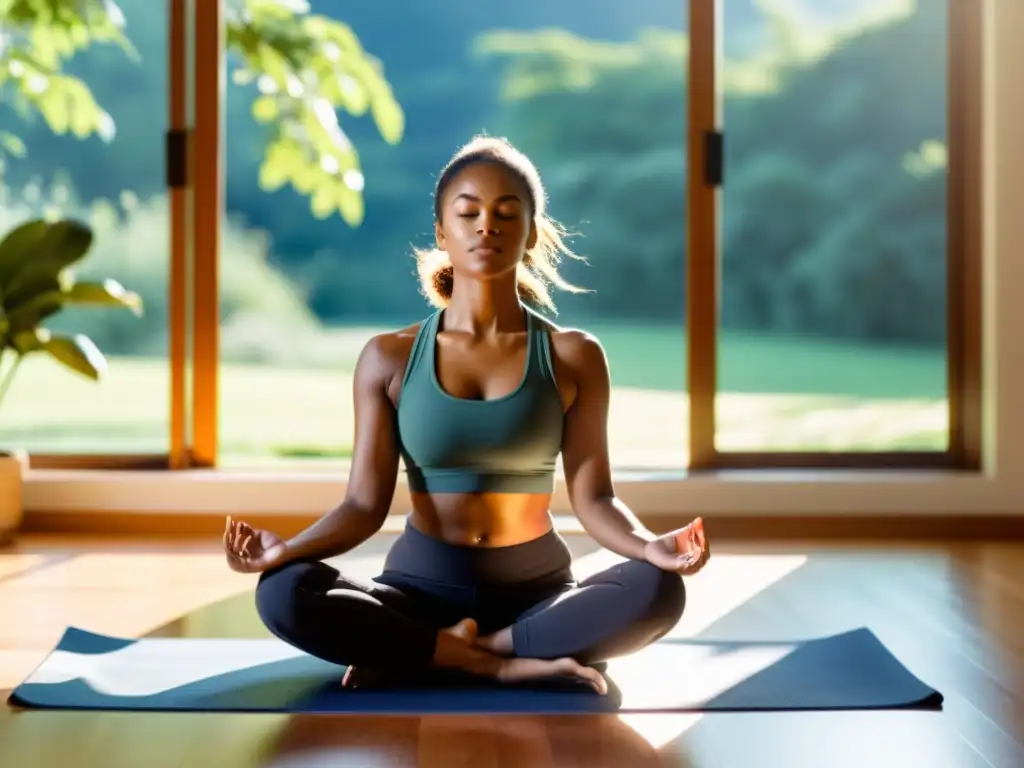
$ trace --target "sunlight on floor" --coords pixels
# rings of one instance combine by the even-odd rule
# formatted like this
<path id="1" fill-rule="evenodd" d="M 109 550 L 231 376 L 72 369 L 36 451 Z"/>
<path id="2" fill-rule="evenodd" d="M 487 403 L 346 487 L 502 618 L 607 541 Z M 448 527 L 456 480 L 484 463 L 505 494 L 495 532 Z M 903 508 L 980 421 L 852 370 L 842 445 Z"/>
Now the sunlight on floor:
<path id="1" fill-rule="evenodd" d="M 0 579 L 6 578 L 34 567 L 46 560 L 45 556 L 32 554 L 15 553 L 13 554 L 0 554 Z"/>
<path id="2" fill-rule="evenodd" d="M 668 636 L 677 638 L 694 637 L 771 586 L 797 570 L 807 562 L 807 555 L 749 555 L 725 554 L 714 556 L 697 576 L 687 578 L 687 604 L 683 619 Z M 728 674 L 697 674 L 693 683 L 702 694 L 713 695 L 766 667 L 785 655 L 786 647 L 776 647 L 759 654 L 731 655 Z M 694 725 L 701 718 L 700 714 L 681 713 L 668 715 L 654 714 L 625 714 L 618 716 L 656 748 L 669 743 Z M 610 662 L 608 672 L 613 678 L 634 680 L 638 678 L 649 680 L 654 687 L 661 678 L 660 672 L 670 661 L 658 647 Z M 581 579 L 621 561 L 621 557 L 604 550 L 580 557 L 574 564 L 576 575 Z M 718 685 L 718 690 L 709 689 L 708 685 Z"/>
<path id="3" fill-rule="evenodd" d="M 46 663 L 32 674 L 27 683 L 53 685 L 81 679 L 93 690 L 105 696 L 130 697 L 154 696 L 200 682 L 224 677 L 238 671 L 304 656 L 303 652 L 291 646 L 270 641 L 243 643 L 234 640 L 205 638 L 182 642 L 177 638 L 148 638 L 143 641 L 101 653 L 85 653 L 56 650 L 47 658 Z"/>
<path id="4" fill-rule="evenodd" d="M 18 684 L 57 642 L 68 625 L 120 637 L 138 637 L 179 618 L 251 588 L 254 577 L 233 573 L 225 566 L 223 556 L 215 553 L 155 553 L 100 552 L 78 555 L 37 570 L 23 569 L 0 582 L 0 615 L 21 617 L 21 621 L 0 623 L 0 687 L 12 687 Z"/>
<path id="5" fill-rule="evenodd" d="M 0 627 L 0 687 L 16 685 L 28 676 L 69 625 L 101 633 L 124 637 L 140 637 L 255 587 L 256 576 L 231 573 L 218 552 L 114 552 L 82 554 L 40 569 L 43 555 L 23 554 L 0 556 L 0 614 L 30 617 L 28 622 Z M 699 575 L 687 579 L 688 599 L 686 614 L 670 637 L 693 637 L 801 567 L 808 559 L 803 555 L 721 555 L 716 555 Z M 694 690 L 709 697 L 778 660 L 788 649 L 778 645 L 761 653 L 731 654 L 729 658 L 706 659 L 707 664 L 695 665 Z M 701 714 L 622 714 L 617 719 L 655 749 L 669 743 L 699 722 Z M 609 664 L 610 675 L 622 680 L 649 680 L 653 686 L 662 678 L 659 671 L 672 662 L 658 647 Z M 348 576 L 369 579 L 381 570 L 382 552 L 361 555 L 353 553 L 332 564 L 343 565 Z M 623 559 L 604 550 L 579 556 L 573 566 L 580 579 Z M 33 594 L 45 591 L 46 602 L 37 601 Z M 183 634 L 193 634 L 186 622 Z"/>

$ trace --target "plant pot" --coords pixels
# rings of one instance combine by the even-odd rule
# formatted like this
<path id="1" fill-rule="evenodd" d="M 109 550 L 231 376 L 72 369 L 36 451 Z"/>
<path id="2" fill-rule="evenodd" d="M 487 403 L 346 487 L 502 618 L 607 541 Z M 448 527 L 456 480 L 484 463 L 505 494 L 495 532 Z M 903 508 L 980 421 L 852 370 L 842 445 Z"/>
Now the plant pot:
<path id="1" fill-rule="evenodd" d="M 0 545 L 13 539 L 23 520 L 23 478 L 28 465 L 28 458 L 26 453 L 18 451 L 0 451 Z"/>

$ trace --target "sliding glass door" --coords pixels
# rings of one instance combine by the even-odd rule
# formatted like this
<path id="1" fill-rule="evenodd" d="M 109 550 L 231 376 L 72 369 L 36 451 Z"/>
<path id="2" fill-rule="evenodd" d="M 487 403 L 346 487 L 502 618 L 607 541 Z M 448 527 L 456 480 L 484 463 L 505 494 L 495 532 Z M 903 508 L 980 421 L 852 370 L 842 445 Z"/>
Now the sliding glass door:
<path id="1" fill-rule="evenodd" d="M 702 155 L 698 176 L 691 175 L 691 201 L 703 220 L 692 236 L 689 340 L 699 368 L 691 373 L 698 466 L 949 466 L 977 460 L 978 414 L 968 402 L 965 381 L 977 380 L 977 240 L 968 227 L 978 203 L 977 176 L 969 172 L 979 147 L 970 123 L 977 89 L 970 79 L 977 20 L 965 3 L 792 4 L 763 14 L 762 23 L 753 23 L 745 1 L 726 0 L 692 9 L 706 35 L 693 37 L 693 78 L 702 77 L 702 98 L 691 106 L 704 120 L 690 146 Z"/>
<path id="2" fill-rule="evenodd" d="M 0 15 L 0 238 L 3 242 L 4 347 L 0 365 L 0 442 L 5 450 L 28 450 L 34 467 L 166 467 L 173 452 L 168 299 L 172 242 L 182 243 L 183 229 L 176 226 L 182 203 L 169 191 L 165 150 L 174 98 L 184 108 L 184 82 L 171 63 L 184 60 L 184 4 L 173 0 L 122 0 L 101 4 L 63 3 L 59 15 L 51 12 L 53 4 L 18 4 Z M 38 238 L 38 221 L 74 223 L 81 236 Z M 71 265 L 60 272 L 44 273 L 42 261 Z"/>
<path id="3" fill-rule="evenodd" d="M 565 277 L 590 292 L 556 295 L 558 324 L 586 329 L 603 341 L 612 371 L 611 450 L 616 473 L 673 474 L 726 467 L 977 467 L 980 459 L 980 10 L 972 1 L 754 4 L 743 0 L 692 3 L 530 0 L 502 7 L 441 0 L 427 8 L 402 0 L 360 4 L 174 0 L 119 0 L 82 23 L 93 44 L 61 62 L 56 76 L 32 69 L 32 56 L 55 56 L 62 30 L 0 17 L 4 54 L 1 223 L 4 232 L 34 216 L 59 215 L 88 221 L 94 234 L 91 252 L 76 271 L 81 281 L 113 280 L 142 299 L 142 316 L 122 307 L 72 307 L 47 323 L 54 333 L 87 335 L 106 356 L 107 371 L 98 383 L 45 354 L 27 356 L 0 400 L 0 441 L 31 450 L 34 466 L 197 468 L 347 472 L 353 437 L 352 375 L 358 353 L 371 334 L 415 323 L 431 310 L 418 288 L 412 249 L 432 243 L 432 185 L 440 166 L 478 132 L 506 136 L 535 160 L 548 187 L 551 213 L 571 231 L 570 246 L 587 261 L 566 260 Z M 9 348 L 0 378 L 15 359 Z"/>

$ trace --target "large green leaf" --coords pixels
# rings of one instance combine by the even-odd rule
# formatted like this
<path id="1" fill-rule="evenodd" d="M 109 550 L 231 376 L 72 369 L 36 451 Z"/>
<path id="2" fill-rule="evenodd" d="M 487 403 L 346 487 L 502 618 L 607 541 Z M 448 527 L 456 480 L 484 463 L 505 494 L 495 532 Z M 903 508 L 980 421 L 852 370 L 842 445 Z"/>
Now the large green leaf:
<path id="1" fill-rule="evenodd" d="M 42 320 L 59 312 L 65 306 L 62 292 L 58 289 L 43 292 L 37 294 L 27 301 L 19 305 L 6 315 L 8 327 L 12 333 L 31 330 L 37 326 Z"/>
<path id="2" fill-rule="evenodd" d="M 137 316 L 142 316 L 144 308 L 142 300 L 139 294 L 128 290 L 120 283 L 113 279 L 106 279 L 100 282 L 77 282 L 62 294 L 65 303 L 75 305 L 86 305 L 127 308 Z"/>
<path id="3" fill-rule="evenodd" d="M 35 352 L 42 350 L 44 345 L 52 336 L 51 332 L 47 329 L 43 328 L 33 328 L 25 330 L 12 332 L 8 344 L 19 356 L 23 356 Z"/>
<path id="4" fill-rule="evenodd" d="M 36 293 L 59 287 L 59 277 L 61 272 L 84 257 L 90 249 L 93 237 L 91 229 L 80 222 L 69 220 L 50 222 L 43 220 L 35 220 L 15 228 L 0 244 L 0 289 L 3 295 L 5 311 L 9 311 L 15 306 L 26 301 Z"/>
<path id="5" fill-rule="evenodd" d="M 0 291 L 4 287 L 23 265 L 25 258 L 25 254 L 37 252 L 44 241 L 48 231 L 48 222 L 41 220 L 32 220 L 17 226 L 6 234 L 0 242 Z"/>
<path id="6" fill-rule="evenodd" d="M 99 282 L 82 282 L 74 283 L 64 289 L 46 290 L 35 294 L 23 303 L 18 304 L 9 311 L 6 317 L 9 327 L 14 333 L 31 329 L 46 318 L 58 312 L 67 305 L 127 308 L 137 316 L 143 315 L 143 305 L 141 297 L 136 293 L 129 291 L 116 280 L 109 279 Z"/>
<path id="7" fill-rule="evenodd" d="M 58 293 L 63 290 L 70 277 L 66 272 L 55 275 L 50 274 L 41 264 L 33 270 L 34 274 L 29 276 L 12 292 L 3 298 L 3 311 L 8 314 L 14 313 L 27 304 L 36 300 L 39 296 L 50 293 Z"/>
<path id="8" fill-rule="evenodd" d="M 107 363 L 103 354 L 89 337 L 82 334 L 77 334 L 73 336 L 51 335 L 42 345 L 43 350 L 48 353 L 55 359 L 73 371 L 94 380 L 98 380 L 107 371 Z"/>

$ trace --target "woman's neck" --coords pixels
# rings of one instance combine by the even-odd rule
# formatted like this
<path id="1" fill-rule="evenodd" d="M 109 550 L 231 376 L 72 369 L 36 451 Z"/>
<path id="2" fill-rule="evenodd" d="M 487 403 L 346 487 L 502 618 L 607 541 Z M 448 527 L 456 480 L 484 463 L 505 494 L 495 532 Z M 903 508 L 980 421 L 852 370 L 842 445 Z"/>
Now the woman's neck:
<path id="1" fill-rule="evenodd" d="M 497 333 L 510 333 L 522 331 L 524 323 L 523 307 L 519 299 L 517 282 L 515 273 L 511 273 L 508 279 L 504 276 L 490 280 L 466 280 L 461 282 L 456 279 L 452 296 L 445 311 L 445 330 L 460 330 L 478 336 L 485 336 Z"/>

